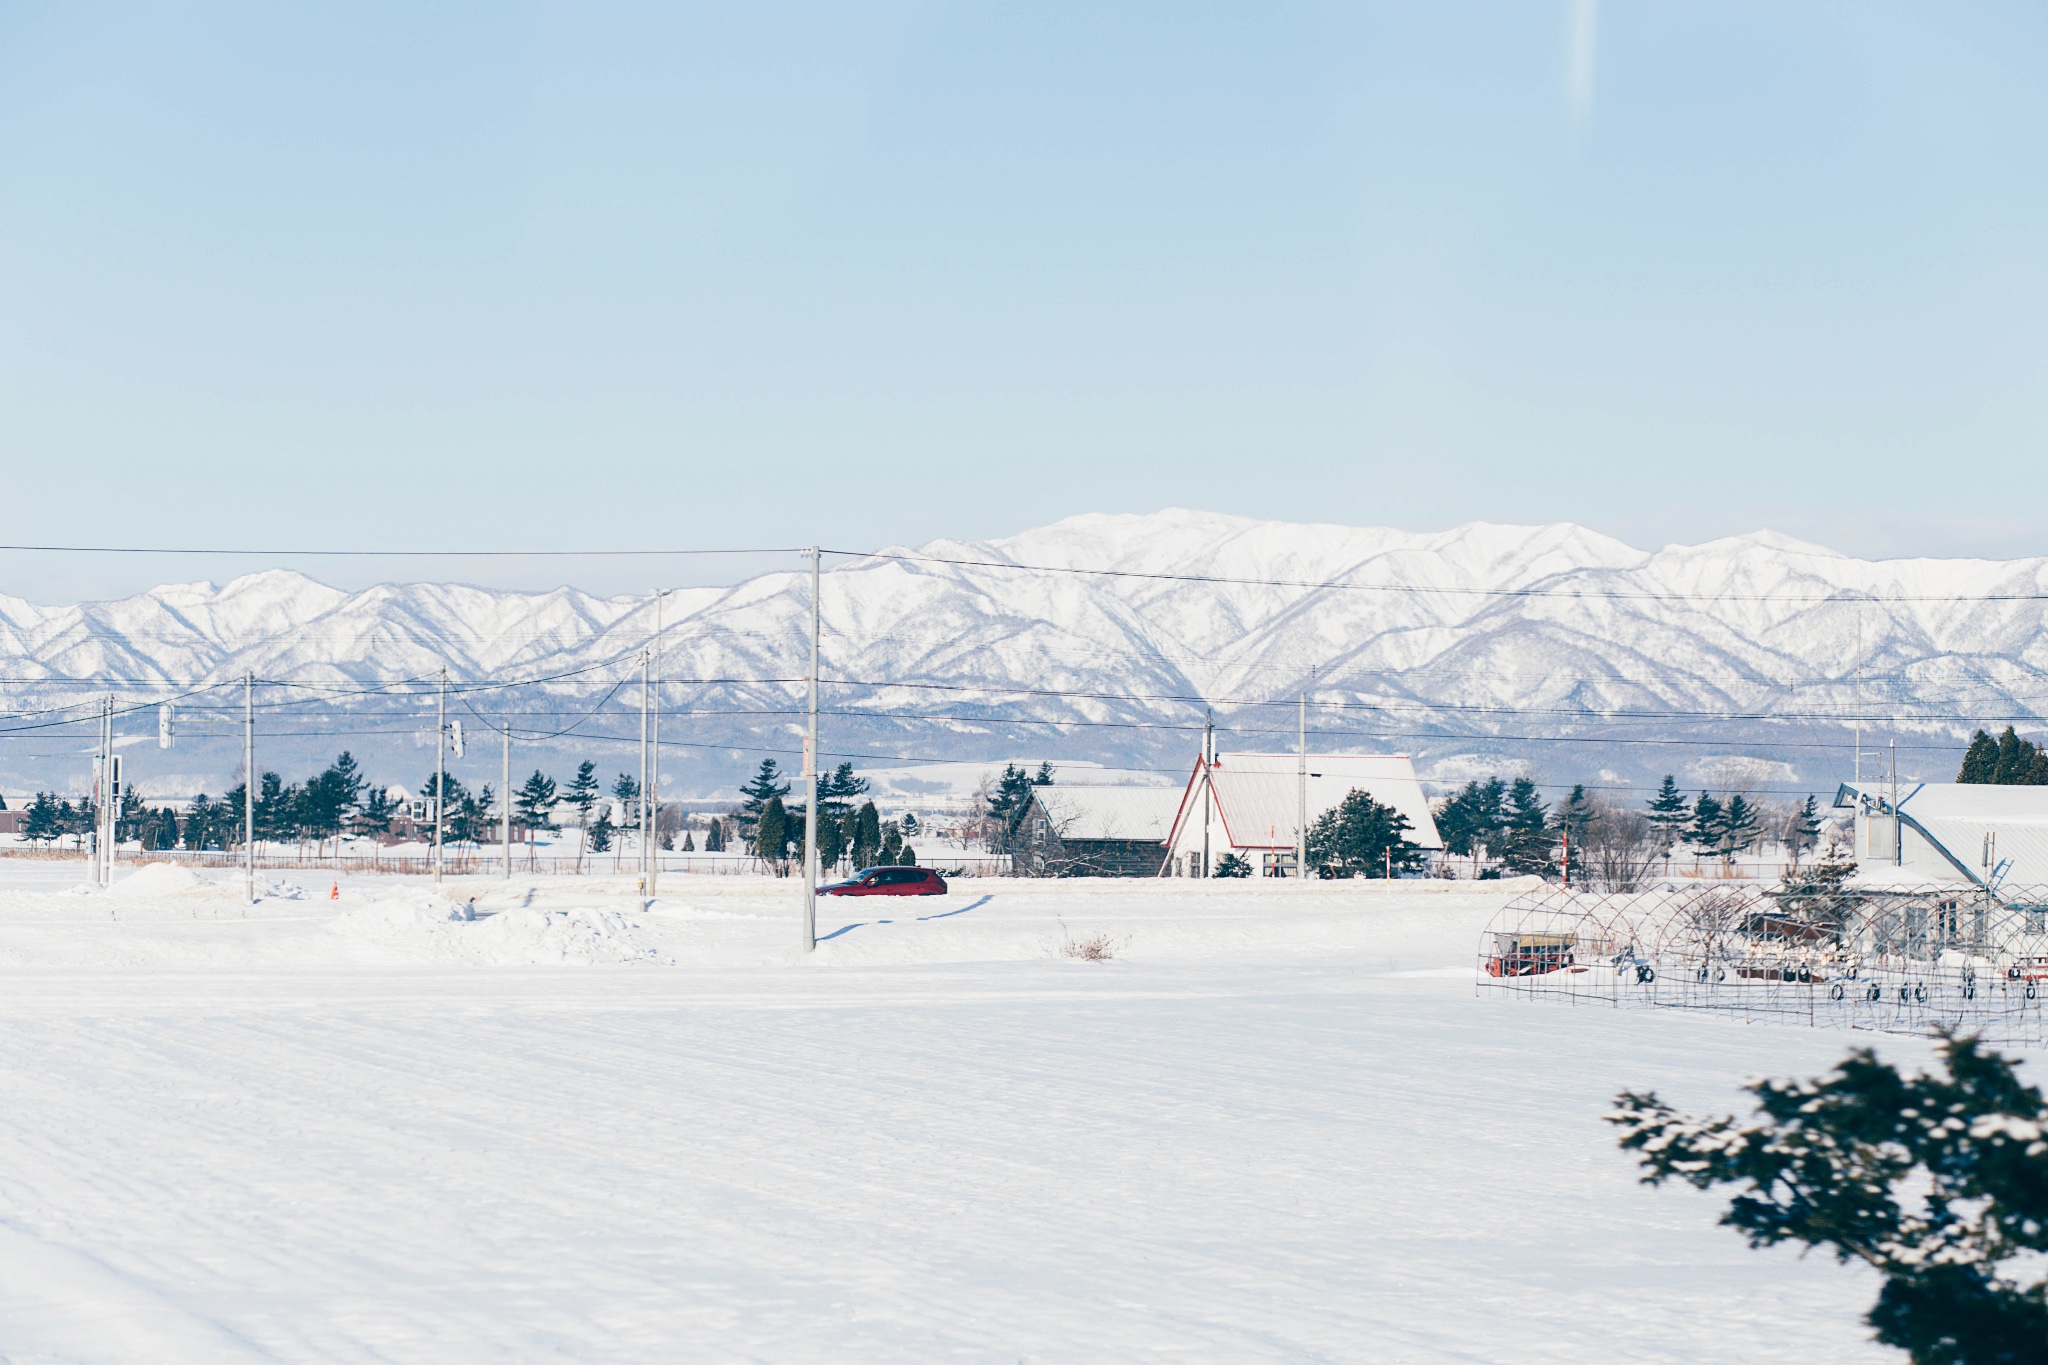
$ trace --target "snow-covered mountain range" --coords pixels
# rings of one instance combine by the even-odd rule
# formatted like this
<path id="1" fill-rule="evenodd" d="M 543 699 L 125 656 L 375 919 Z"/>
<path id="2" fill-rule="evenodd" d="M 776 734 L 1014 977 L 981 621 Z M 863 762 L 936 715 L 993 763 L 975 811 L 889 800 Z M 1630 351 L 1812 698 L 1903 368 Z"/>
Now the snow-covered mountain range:
<path id="1" fill-rule="evenodd" d="M 1618 787 L 1670 770 L 1702 783 L 1729 756 L 1749 756 L 1787 785 L 1823 788 L 1847 771 L 1855 715 L 1872 749 L 1897 736 L 1902 774 L 1945 777 L 1969 727 L 2040 714 L 2047 670 L 2048 559 L 1863 561 L 1768 532 L 1647 552 L 1577 526 L 1467 525 L 1439 533 L 1272 522 L 1177 510 L 1148 515 L 1086 515 L 991 542 L 945 541 L 867 558 L 827 556 L 821 599 L 827 744 L 869 765 L 895 758 L 988 759 L 1047 754 L 1164 772 L 1185 767 L 1209 706 L 1229 748 L 1293 747 L 1298 694 L 1310 685 L 1315 743 L 1332 748 L 1408 750 L 1444 780 L 1511 762 Z M 0 647 L 9 709 L 31 711 L 107 690 L 135 702 L 248 673 L 269 681 L 278 736 L 409 730 L 374 718 L 402 713 L 416 730 L 420 700 L 348 692 L 447 670 L 460 683 L 553 682 L 467 696 L 468 715 L 514 714 L 520 736 L 561 729 L 638 669 L 658 612 L 653 600 L 411 583 L 346 593 L 291 572 L 268 571 L 224 584 L 172 584 L 119 601 L 46 608 L 0 595 Z M 665 738 L 707 792 L 763 752 L 788 749 L 808 650 L 808 574 L 795 572 L 670 593 L 662 603 Z M 633 731 L 631 686 L 557 746 Z M 0 781 L 23 786 L 19 744 L 0 746 Z"/>

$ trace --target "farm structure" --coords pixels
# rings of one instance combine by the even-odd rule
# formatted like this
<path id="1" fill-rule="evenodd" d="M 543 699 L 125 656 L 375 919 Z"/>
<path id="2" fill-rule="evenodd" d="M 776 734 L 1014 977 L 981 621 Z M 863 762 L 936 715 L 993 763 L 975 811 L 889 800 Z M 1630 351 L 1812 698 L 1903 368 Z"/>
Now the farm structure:
<path id="1" fill-rule="evenodd" d="M 1866 879 L 1886 876 L 1903 883 L 1948 883 L 1994 888 L 2008 882 L 2024 885 L 2048 885 L 2048 787 L 1992 784 L 1913 783 L 1897 789 L 1879 782 L 1842 783 L 1833 806 L 1854 811 L 1856 854 Z"/>
<path id="2" fill-rule="evenodd" d="M 1262 876 L 1294 876 L 1297 829 L 1302 820 L 1304 786 L 1307 825 L 1357 789 L 1408 820 L 1407 840 L 1433 853 L 1442 847 L 1427 798 L 1408 755 L 1308 754 L 1305 760 L 1298 754 L 1218 753 L 1210 762 L 1198 757 L 1181 797 L 1170 833 L 1168 876 L 1209 876 L 1225 854 L 1235 853 Z"/>
<path id="3" fill-rule="evenodd" d="M 2005 1045 L 2048 1041 L 2041 1003 L 2048 992 L 2048 891 L 1996 894 L 1979 889 L 1797 888 L 1726 885 L 1665 887 L 1630 895 L 1584 894 L 1552 889 L 1515 898 L 1494 917 L 1478 945 L 1479 990 L 1625 1007 L 1712 1010 L 1760 1020 L 1916 1034 L 1943 1026 L 1973 1032 Z"/>
<path id="4" fill-rule="evenodd" d="M 1181 798 L 1179 789 L 1168 787 L 1110 786 L 1060 786 L 1036 788 L 1017 840 L 1016 871 L 1035 876 L 1154 877 L 1160 875 L 1166 854 L 1166 840 Z"/>

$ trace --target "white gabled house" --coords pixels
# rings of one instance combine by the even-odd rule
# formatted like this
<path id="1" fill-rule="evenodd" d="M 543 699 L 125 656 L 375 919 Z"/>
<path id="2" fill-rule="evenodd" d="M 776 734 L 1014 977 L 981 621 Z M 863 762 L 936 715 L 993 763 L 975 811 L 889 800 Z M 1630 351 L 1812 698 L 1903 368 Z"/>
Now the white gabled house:
<path id="1" fill-rule="evenodd" d="M 1301 760 L 1298 754 L 1217 754 L 1210 763 L 1197 758 L 1172 825 L 1164 876 L 1208 876 L 1227 853 L 1237 853 L 1259 876 L 1295 876 L 1296 833 L 1303 813 Z M 1306 762 L 1306 824 L 1310 829 L 1321 814 L 1336 807 L 1354 788 L 1408 819 L 1407 839 L 1432 853 L 1443 848 L 1428 801 L 1408 755 L 1310 754 Z M 1205 833 L 1208 862 L 1204 866 Z"/>

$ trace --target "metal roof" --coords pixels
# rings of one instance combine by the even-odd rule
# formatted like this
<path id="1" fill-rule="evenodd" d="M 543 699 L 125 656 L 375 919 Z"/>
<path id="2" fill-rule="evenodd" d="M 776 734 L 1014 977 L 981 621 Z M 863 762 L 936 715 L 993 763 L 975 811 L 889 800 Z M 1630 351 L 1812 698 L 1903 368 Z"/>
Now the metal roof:
<path id="1" fill-rule="evenodd" d="M 1182 796 L 1179 788 L 1151 786 L 1052 786 L 1035 789 L 1035 796 L 1052 821 L 1055 832 L 1062 841 L 1102 839 L 1166 841 Z"/>
<path id="2" fill-rule="evenodd" d="M 2013 887 L 2048 886 L 2048 786 L 1942 783 L 1925 783 L 1899 789 L 1898 814 L 1938 846 L 1963 874 L 1977 880 L 1985 877 L 1986 836 L 1991 835 L 1990 850 L 1996 864 L 1995 883 Z M 1892 794 L 1889 782 L 1842 783 L 1834 803 L 1837 808 L 1856 807 L 1860 798 L 1873 810 L 1889 810 Z"/>

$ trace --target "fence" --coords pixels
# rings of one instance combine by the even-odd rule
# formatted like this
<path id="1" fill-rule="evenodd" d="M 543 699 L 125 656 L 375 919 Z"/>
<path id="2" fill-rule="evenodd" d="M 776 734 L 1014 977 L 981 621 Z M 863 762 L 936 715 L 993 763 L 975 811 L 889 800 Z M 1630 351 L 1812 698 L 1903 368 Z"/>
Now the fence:
<path id="1" fill-rule="evenodd" d="M 431 853 L 408 850 L 326 851 L 259 846 L 255 862 L 257 870 L 316 870 L 342 874 L 430 875 L 434 869 Z M 630 850 L 619 859 L 608 853 L 583 855 L 529 852 L 515 844 L 511 858 L 512 875 L 629 877 L 638 873 L 638 855 Z M 663 851 L 657 855 L 660 873 L 741 876 L 791 875 L 798 868 L 744 855 L 705 855 Z M 146 862 L 171 862 L 196 868 L 234 870 L 246 866 L 243 851 L 138 850 L 123 848 L 116 864 L 133 866 Z M 994 855 L 939 852 L 925 863 L 951 878 L 1009 875 L 1009 859 Z M 462 846 L 446 849 L 444 867 L 449 875 L 474 876 L 504 875 L 506 859 L 498 848 Z M 41 861 L 84 861 L 84 852 L 64 849 L 0 848 L 0 857 Z"/>
<path id="2" fill-rule="evenodd" d="M 1693 1009 L 1818 1026 L 1919 1033 L 1942 1027 L 1978 1034 L 2005 1045 L 2048 1041 L 2042 996 L 2048 992 L 2048 892 L 2035 890 L 1779 888 L 1733 884 L 1667 886 L 1634 895 L 1605 895 L 1549 890 L 1515 898 L 1489 924 L 1479 949 L 1480 990 L 1621 1007 Z"/>

